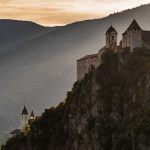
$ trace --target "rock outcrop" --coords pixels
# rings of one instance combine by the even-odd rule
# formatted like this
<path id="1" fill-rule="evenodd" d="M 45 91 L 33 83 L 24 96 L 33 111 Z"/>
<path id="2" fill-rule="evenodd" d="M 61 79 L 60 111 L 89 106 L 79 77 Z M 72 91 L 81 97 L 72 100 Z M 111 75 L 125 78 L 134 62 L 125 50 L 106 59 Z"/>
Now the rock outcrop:
<path id="1" fill-rule="evenodd" d="M 42 116 L 33 123 L 29 132 L 25 139 L 24 145 L 26 150 L 149 150 L 150 148 L 150 50 L 143 49 L 136 49 L 133 53 L 126 55 L 126 60 L 124 63 L 119 61 L 119 55 L 112 52 L 106 52 L 103 56 L 103 63 L 96 69 L 91 70 L 82 81 L 77 81 L 74 86 L 71 92 L 68 92 L 66 100 L 57 107 L 45 111 Z M 18 150 L 16 149 L 12 149 L 12 145 L 10 146 L 11 138 L 4 147 L 3 150 Z"/>

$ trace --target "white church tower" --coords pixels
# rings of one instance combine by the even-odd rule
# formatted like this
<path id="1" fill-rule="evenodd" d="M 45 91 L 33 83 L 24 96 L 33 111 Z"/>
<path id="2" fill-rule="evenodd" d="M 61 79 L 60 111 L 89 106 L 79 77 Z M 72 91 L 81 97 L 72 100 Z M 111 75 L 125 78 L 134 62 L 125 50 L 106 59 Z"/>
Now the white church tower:
<path id="1" fill-rule="evenodd" d="M 28 117 L 28 112 L 25 106 L 24 106 L 23 110 L 21 114 L 21 127 L 20 127 L 22 131 L 28 124 L 29 116 Z"/>

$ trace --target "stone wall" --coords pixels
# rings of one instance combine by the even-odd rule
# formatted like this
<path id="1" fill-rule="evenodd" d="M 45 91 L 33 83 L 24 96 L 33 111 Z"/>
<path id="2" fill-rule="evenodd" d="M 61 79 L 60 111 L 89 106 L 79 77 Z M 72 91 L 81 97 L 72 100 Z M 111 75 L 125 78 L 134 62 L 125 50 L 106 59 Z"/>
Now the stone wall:
<path id="1" fill-rule="evenodd" d="M 97 62 L 99 62 L 98 59 L 98 54 L 97 56 L 91 57 L 91 56 L 78 60 L 77 61 L 77 80 L 81 80 L 85 75 L 87 73 L 91 70 L 92 67 L 97 68 L 97 67 L 99 63 Z"/>
<path id="2" fill-rule="evenodd" d="M 131 52 L 133 52 L 134 48 L 137 48 L 142 46 L 142 31 L 140 30 L 133 30 L 129 32 L 130 37 L 129 41 L 131 38 L 131 40 L 130 43 L 131 41 L 130 46 Z"/>

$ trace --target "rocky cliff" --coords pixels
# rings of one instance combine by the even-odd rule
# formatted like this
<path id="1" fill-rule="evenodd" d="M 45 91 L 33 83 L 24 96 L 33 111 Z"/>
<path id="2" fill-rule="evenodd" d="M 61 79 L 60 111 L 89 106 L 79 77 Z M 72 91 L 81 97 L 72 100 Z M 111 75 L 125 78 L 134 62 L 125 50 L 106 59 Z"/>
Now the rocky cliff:
<path id="1" fill-rule="evenodd" d="M 35 120 L 31 125 L 30 131 L 25 134 L 11 138 L 2 149 L 5 150 L 78 150 L 149 150 L 150 148 L 150 75 L 150 50 L 143 49 L 136 49 L 131 55 L 126 51 L 122 53 L 121 57 L 117 54 L 110 52 L 106 52 L 103 56 L 103 62 L 99 68 L 91 70 L 82 81 L 77 81 L 74 86 L 71 92 L 68 92 L 66 100 L 57 107 L 45 110 L 41 118 Z M 125 60 L 120 62 L 120 58 Z"/>

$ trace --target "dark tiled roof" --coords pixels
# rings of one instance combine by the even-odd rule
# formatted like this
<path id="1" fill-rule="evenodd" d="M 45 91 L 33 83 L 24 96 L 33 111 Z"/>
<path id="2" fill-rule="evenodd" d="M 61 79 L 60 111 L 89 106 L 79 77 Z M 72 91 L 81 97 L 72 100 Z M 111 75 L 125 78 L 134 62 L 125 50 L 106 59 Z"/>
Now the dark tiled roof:
<path id="1" fill-rule="evenodd" d="M 87 59 L 97 57 L 99 55 L 97 54 L 90 54 L 92 55 L 87 55 L 77 60 L 78 61 Z"/>
<path id="2" fill-rule="evenodd" d="M 21 130 L 20 129 L 16 129 L 10 133 L 13 135 L 20 135 L 21 134 Z"/>
<path id="3" fill-rule="evenodd" d="M 126 31 L 121 35 L 126 35 L 127 33 L 127 29 Z"/>
<path id="4" fill-rule="evenodd" d="M 33 111 L 32 111 L 30 116 L 33 117 L 34 117 L 34 115 Z"/>
<path id="5" fill-rule="evenodd" d="M 138 24 L 136 20 L 134 19 L 130 25 L 127 30 L 142 30 L 140 26 Z"/>
<path id="6" fill-rule="evenodd" d="M 26 107 L 24 106 L 22 113 L 22 115 L 27 115 L 28 113 Z"/>
<path id="7" fill-rule="evenodd" d="M 106 34 L 108 34 L 112 32 L 116 32 L 117 34 L 117 32 L 113 26 L 111 25 L 107 31 Z"/>
<path id="8" fill-rule="evenodd" d="M 150 31 L 142 31 L 142 40 L 145 41 L 150 41 Z"/>
<path id="9" fill-rule="evenodd" d="M 105 46 L 100 49 L 101 50 L 105 50 L 106 48 L 106 46 Z"/>
<path id="10" fill-rule="evenodd" d="M 106 50 L 106 46 L 102 47 L 99 51 L 100 52 L 104 52 L 102 51 Z"/>

